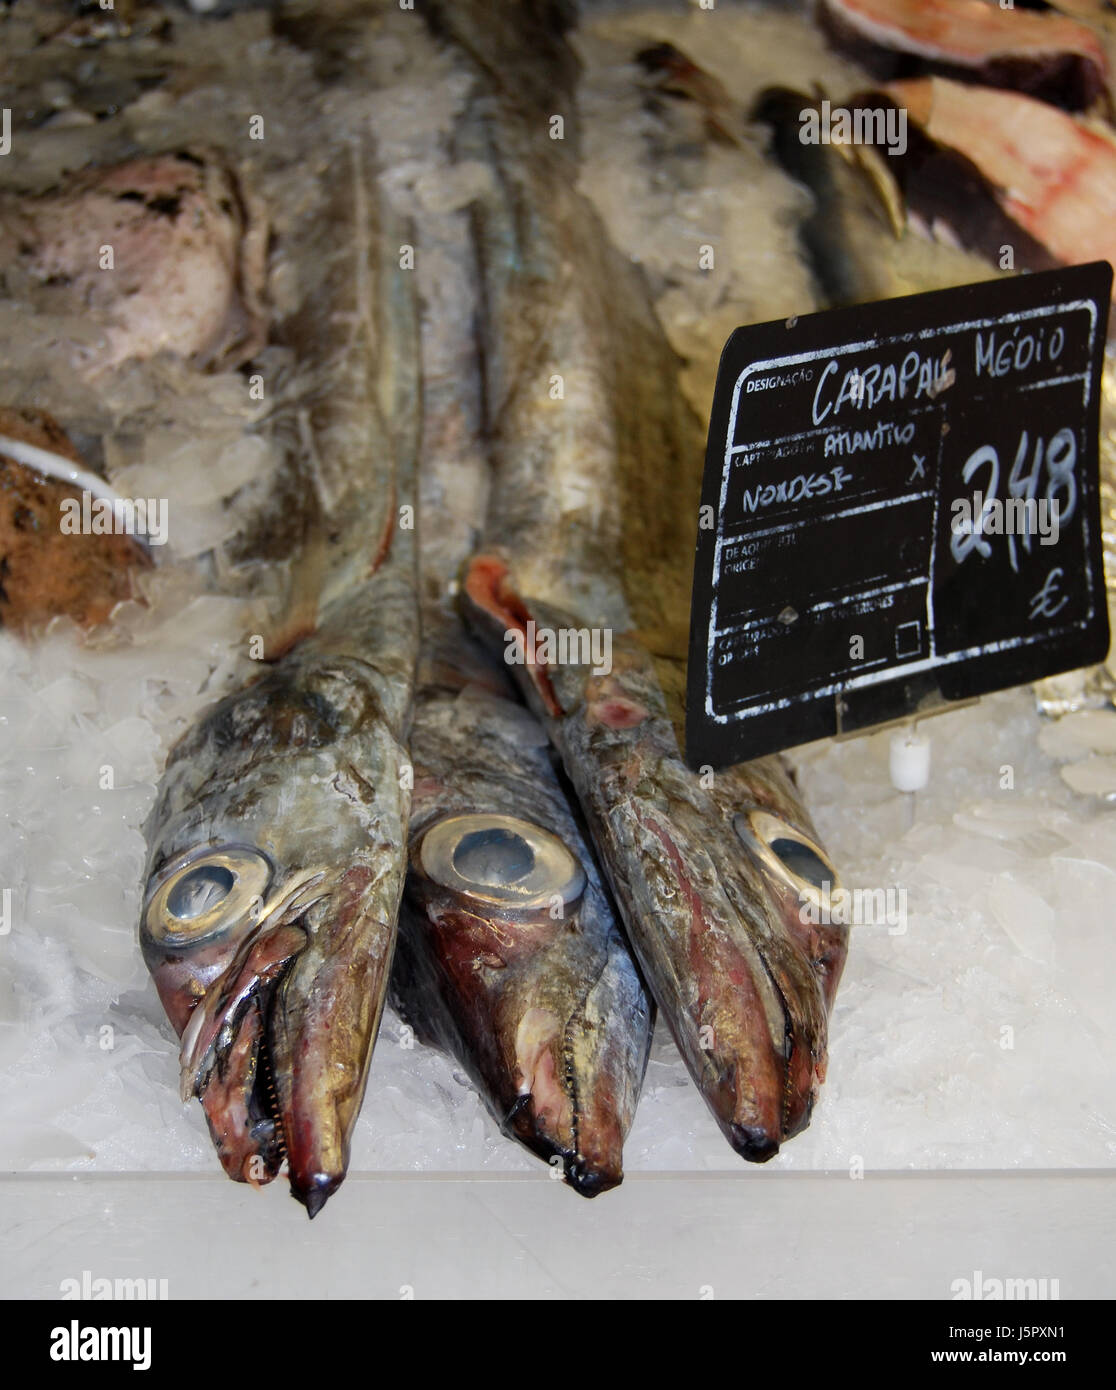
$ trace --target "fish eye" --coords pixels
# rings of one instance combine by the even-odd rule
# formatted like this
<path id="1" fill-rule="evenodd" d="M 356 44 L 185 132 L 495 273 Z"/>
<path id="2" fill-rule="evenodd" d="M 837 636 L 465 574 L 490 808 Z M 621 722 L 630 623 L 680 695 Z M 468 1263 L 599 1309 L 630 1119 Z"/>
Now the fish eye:
<path id="1" fill-rule="evenodd" d="M 419 852 L 420 869 L 434 882 L 482 905 L 520 910 L 536 910 L 547 907 L 556 896 L 568 907 L 580 898 L 586 886 L 586 873 L 578 860 L 557 836 L 538 825 L 514 816 L 498 814 L 449 815 L 432 826 L 424 835 Z"/>
<path id="2" fill-rule="evenodd" d="M 734 827 L 743 844 L 768 872 L 801 895 L 823 905 L 839 885 L 837 872 L 823 849 L 808 837 L 771 813 L 756 807 L 735 816 Z"/>
<path id="3" fill-rule="evenodd" d="M 179 921 L 191 921 L 225 900 L 236 881 L 234 875 L 222 865 L 201 864 L 193 867 L 176 880 L 167 898 L 167 908 L 170 915 Z"/>
<path id="4" fill-rule="evenodd" d="M 147 906 L 145 927 L 151 939 L 170 945 L 194 944 L 236 929 L 244 930 L 255 921 L 273 872 L 267 857 L 249 846 L 233 846 L 218 848 L 187 851 L 165 871 Z"/>
<path id="5" fill-rule="evenodd" d="M 536 855 L 529 841 L 521 834 L 502 826 L 465 832 L 453 852 L 453 865 L 463 878 L 492 887 L 505 887 L 523 880 L 536 865 Z"/>

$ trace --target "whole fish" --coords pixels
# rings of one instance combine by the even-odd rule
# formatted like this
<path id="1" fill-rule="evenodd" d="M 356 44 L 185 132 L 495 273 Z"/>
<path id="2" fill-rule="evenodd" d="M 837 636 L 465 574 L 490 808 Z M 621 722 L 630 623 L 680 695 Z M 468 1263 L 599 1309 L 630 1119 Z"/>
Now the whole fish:
<path id="1" fill-rule="evenodd" d="M 622 1181 L 622 1146 L 634 1115 L 651 1039 L 654 1010 L 622 937 L 601 877 L 555 768 L 546 734 L 517 698 L 509 678 L 466 634 L 453 599 L 460 567 L 475 545 L 487 502 L 489 463 L 484 443 L 475 250 L 468 208 L 457 205 L 447 190 L 488 186 L 486 166 L 473 157 L 471 134 L 485 86 L 481 82 L 456 119 L 452 154 L 435 172 L 447 206 L 422 211 L 418 276 L 423 301 L 424 419 L 420 488 L 423 638 L 411 739 L 415 781 L 410 828 L 410 862 L 392 982 L 393 1003 L 419 1035 L 458 1059 L 503 1131 L 561 1169 L 573 1189 L 590 1198 Z"/>
<path id="2" fill-rule="evenodd" d="M 497 170 L 494 195 L 476 205 L 484 300 L 485 394 L 495 471 L 485 551 L 472 561 L 464 590 L 473 622 L 513 665 L 528 699 L 562 756 L 649 985 L 696 1082 L 730 1142 L 747 1159 L 763 1162 L 806 1123 L 826 1065 L 827 1008 L 845 959 L 846 935 L 836 928 L 817 938 L 801 921 L 803 900 L 815 900 L 838 882 L 788 776 L 772 759 L 712 779 L 687 768 L 678 744 L 690 589 L 704 441 L 677 388 L 678 362 L 666 343 L 637 270 L 613 247 L 597 217 L 574 189 L 576 128 L 570 54 L 552 6 L 434 6 L 437 26 L 473 54 L 500 52 L 503 62 L 482 64 L 493 86 L 485 159 Z M 547 81 L 520 83 L 515 47 L 530 44 L 532 74 L 549 67 Z M 563 140 L 552 140 L 554 114 L 563 116 Z M 593 660 L 594 635 L 605 660 Z"/>
<path id="3" fill-rule="evenodd" d="M 396 249 L 407 237 L 375 195 L 376 167 L 365 139 L 354 132 L 320 175 L 318 203 L 304 211 L 300 232 L 311 242 L 315 226 L 329 226 L 335 247 L 328 256 L 298 258 L 301 300 L 277 332 L 298 354 L 302 374 L 291 412 L 299 425 L 290 474 L 279 491 L 275 524 L 295 549 L 292 607 L 270 666 L 257 680 L 212 705 L 170 754 L 147 830 L 147 888 L 140 933 L 144 957 L 181 1044 L 182 1095 L 200 1097 L 221 1162 L 234 1180 L 271 1181 L 286 1158 L 293 1193 L 313 1216 L 343 1179 L 387 986 L 404 872 L 409 793 L 404 742 L 418 638 L 412 532 L 399 526 L 400 508 L 410 505 L 418 414 L 417 324 L 408 275 L 399 271 Z"/>

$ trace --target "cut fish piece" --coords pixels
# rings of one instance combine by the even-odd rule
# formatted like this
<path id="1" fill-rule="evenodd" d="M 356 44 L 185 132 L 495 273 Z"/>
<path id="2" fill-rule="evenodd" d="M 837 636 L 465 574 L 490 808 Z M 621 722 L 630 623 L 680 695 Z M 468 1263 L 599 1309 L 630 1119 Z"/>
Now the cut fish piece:
<path id="1" fill-rule="evenodd" d="M 1089 106 L 1104 92 L 1109 73 L 1105 51 L 1095 34 L 1087 27 L 1068 17 L 1013 8 L 1005 10 L 980 0 L 821 0 L 818 17 L 837 45 L 865 63 L 878 76 L 905 77 L 920 67 L 1041 96 L 1078 110 Z"/>
<path id="2" fill-rule="evenodd" d="M 94 375 L 131 358 L 145 358 L 166 350 L 204 367 L 233 368 L 250 359 L 267 341 L 263 302 L 267 227 L 229 167 L 212 151 L 185 150 L 84 170 L 57 191 L 35 198 L 6 195 L 0 198 L 0 272 L 21 276 L 67 304 L 76 316 L 88 315 L 104 333 L 104 346 L 81 365 Z"/>
<path id="3" fill-rule="evenodd" d="M 120 530 L 99 534 L 62 530 L 63 505 L 68 502 L 81 506 L 83 487 L 48 474 L 17 457 L 20 443 L 83 468 L 82 460 L 61 427 L 43 411 L 0 409 L 0 626 L 28 633 L 44 626 L 54 617 L 65 616 L 87 630 L 105 621 L 116 604 L 133 596 L 133 571 L 151 567 L 151 557 L 135 535 Z"/>
<path id="4" fill-rule="evenodd" d="M 963 243 L 998 260 L 1003 245 L 1011 246 L 1015 269 L 1037 269 L 1102 260 L 1116 264 L 1116 141 L 1099 127 L 1020 94 L 974 87 L 937 77 L 887 83 L 880 91 L 905 111 L 934 148 L 912 148 L 904 167 L 905 190 L 911 207 L 928 226 L 945 219 Z M 990 223 L 975 200 L 982 184 L 994 207 L 1018 233 L 1004 242 L 1005 227 Z M 968 181 L 971 197 L 958 198 L 958 187 Z M 936 149 L 955 157 L 952 163 L 934 157 Z"/>

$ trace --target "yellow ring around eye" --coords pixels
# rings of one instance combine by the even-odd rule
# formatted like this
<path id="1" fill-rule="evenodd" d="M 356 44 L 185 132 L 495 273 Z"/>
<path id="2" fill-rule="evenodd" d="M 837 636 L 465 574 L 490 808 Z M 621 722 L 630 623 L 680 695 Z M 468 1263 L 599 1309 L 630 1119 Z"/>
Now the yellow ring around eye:
<path id="1" fill-rule="evenodd" d="M 249 928 L 257 919 L 273 872 L 265 855 L 248 846 L 227 846 L 189 851 L 173 864 L 151 897 L 145 913 L 145 927 L 152 940 L 168 945 L 195 944 L 222 933 Z"/>
<path id="2" fill-rule="evenodd" d="M 737 815 L 733 823 L 738 836 L 747 849 L 773 877 L 794 889 L 802 899 L 811 901 L 821 908 L 827 906 L 831 896 L 840 885 L 836 871 L 824 850 L 808 837 L 778 817 L 758 807 Z"/>
<path id="3" fill-rule="evenodd" d="M 578 860 L 557 836 L 540 826 L 517 817 L 500 814 L 472 813 L 448 816 L 426 831 L 419 850 L 419 864 L 429 879 L 482 905 L 510 910 L 535 911 L 550 906 L 556 897 L 568 908 L 581 897 L 586 885 L 586 873 Z"/>

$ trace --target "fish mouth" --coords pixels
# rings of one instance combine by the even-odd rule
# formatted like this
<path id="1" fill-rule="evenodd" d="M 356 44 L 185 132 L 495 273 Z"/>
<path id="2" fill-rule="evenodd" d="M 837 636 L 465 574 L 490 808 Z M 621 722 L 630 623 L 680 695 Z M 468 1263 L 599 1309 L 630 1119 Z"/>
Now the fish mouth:
<path id="1" fill-rule="evenodd" d="M 513 1137 L 550 1166 L 555 1177 L 559 1167 L 566 1184 L 582 1197 L 591 1199 L 617 1187 L 623 1182 L 622 1153 L 622 1136 L 617 1132 L 613 1142 L 594 1147 L 601 1151 L 588 1154 L 580 1147 L 573 1149 L 561 1142 L 549 1132 L 552 1128 L 539 1113 L 534 1094 L 521 1094 L 509 1111 L 501 1127 L 506 1134 Z M 580 1118 L 583 1126 L 585 1117 Z"/>
<path id="2" fill-rule="evenodd" d="M 609 1098 L 599 1094 L 592 1068 L 578 1067 L 572 1060 L 569 1044 L 571 1031 L 578 1025 L 580 1010 L 565 1018 L 544 1007 L 531 1008 L 519 1018 L 514 1044 L 520 1093 L 504 1124 L 504 1129 L 554 1168 L 559 1158 L 566 1183 L 582 1196 L 590 1199 L 621 1184 L 623 1176 L 622 1153 L 624 1136 Z"/>
<path id="3" fill-rule="evenodd" d="M 201 1102 L 216 1152 L 228 1176 L 258 1188 L 277 1177 L 287 1153 L 283 1117 L 276 1093 L 270 1031 L 278 984 L 291 963 L 288 959 L 271 982 L 258 981 L 221 1022 L 221 1040 L 204 1075 L 199 1078 L 187 1094 L 196 1094 Z M 184 1076 L 193 1063 L 184 1044 Z"/>
<path id="4" fill-rule="evenodd" d="M 351 1136 L 363 1094 L 379 1015 L 373 978 L 382 966 L 375 945 L 384 930 L 368 907 L 375 875 L 359 864 L 332 880 L 323 871 L 294 875 L 260 925 L 241 944 L 231 964 L 195 1003 L 182 1028 L 180 1054 L 182 1096 L 199 1098 L 221 1163 L 230 1178 L 259 1187 L 273 1180 L 286 1162 L 291 1191 L 313 1218 L 341 1184 L 347 1171 Z"/>

